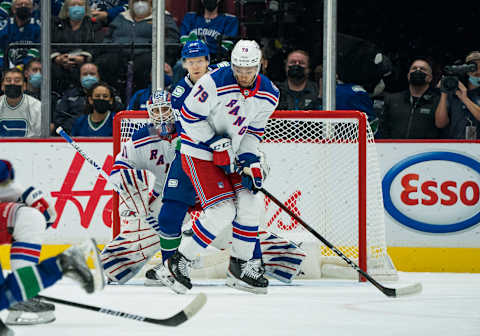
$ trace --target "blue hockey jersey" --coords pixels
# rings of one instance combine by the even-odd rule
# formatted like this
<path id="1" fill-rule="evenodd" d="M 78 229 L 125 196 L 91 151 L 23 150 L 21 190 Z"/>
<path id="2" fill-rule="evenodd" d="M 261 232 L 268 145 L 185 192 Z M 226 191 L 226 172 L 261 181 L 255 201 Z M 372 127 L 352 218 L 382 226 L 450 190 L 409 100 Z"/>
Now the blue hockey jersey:
<path id="1" fill-rule="evenodd" d="M 108 114 L 105 119 L 100 125 L 96 126 L 93 125 L 90 120 L 89 115 L 84 115 L 76 119 L 72 128 L 71 135 L 74 136 L 97 137 L 111 137 L 113 133 L 113 121 L 114 113 L 111 112 L 107 112 Z"/>
<path id="2" fill-rule="evenodd" d="M 181 36 L 180 41 L 184 43 L 189 40 L 195 40 L 199 39 L 204 40 L 208 47 L 211 55 L 216 55 L 218 52 L 218 45 L 217 38 L 222 35 L 227 36 L 238 36 L 238 20 L 235 15 L 225 14 L 219 14 L 215 19 L 208 20 L 194 12 L 187 12 L 185 15 L 180 28 L 180 32 Z M 229 41 L 226 41 L 226 47 L 229 51 L 233 46 L 233 42 Z"/>
<path id="3" fill-rule="evenodd" d="M 27 24 L 22 27 L 18 27 L 13 17 L 4 20 L 0 20 L 0 67 L 3 67 L 4 61 L 4 56 L 3 54 L 5 49 L 9 44 L 14 42 L 23 43 L 40 43 L 41 33 L 40 21 L 38 19 L 30 18 Z M 22 64 L 26 64 L 28 60 L 34 57 L 39 57 L 39 52 L 37 48 L 20 47 L 10 49 L 10 53 L 9 58 L 14 65 Z"/>

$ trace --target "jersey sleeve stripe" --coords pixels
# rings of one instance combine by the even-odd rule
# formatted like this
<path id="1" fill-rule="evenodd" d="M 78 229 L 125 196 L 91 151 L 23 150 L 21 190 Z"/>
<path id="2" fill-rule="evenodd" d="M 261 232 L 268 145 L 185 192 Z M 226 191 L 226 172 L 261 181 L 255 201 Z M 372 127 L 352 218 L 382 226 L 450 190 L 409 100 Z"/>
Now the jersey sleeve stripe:
<path id="1" fill-rule="evenodd" d="M 235 89 L 240 90 L 240 87 L 239 86 L 235 84 L 236 85 L 229 85 L 217 88 L 217 92 L 229 91 Z"/>
<path id="2" fill-rule="evenodd" d="M 163 140 L 157 137 L 154 137 L 154 138 L 147 142 L 144 142 L 140 144 L 136 145 L 134 145 L 135 150 L 136 149 L 141 147 L 147 145 L 154 143 L 160 142 Z"/>
<path id="3" fill-rule="evenodd" d="M 256 98 L 268 101 L 270 103 L 274 106 L 277 106 L 277 102 L 275 99 L 275 101 L 268 97 L 265 97 L 257 95 Z"/>
<path id="4" fill-rule="evenodd" d="M 198 122 L 206 119 L 206 117 L 192 112 L 184 105 L 183 105 L 181 109 L 181 117 L 185 122 L 190 123 Z"/>
<path id="5" fill-rule="evenodd" d="M 278 101 L 278 97 L 268 92 L 264 91 L 259 91 L 257 94 L 261 96 L 265 96 L 270 98 L 271 99 L 276 102 Z"/>

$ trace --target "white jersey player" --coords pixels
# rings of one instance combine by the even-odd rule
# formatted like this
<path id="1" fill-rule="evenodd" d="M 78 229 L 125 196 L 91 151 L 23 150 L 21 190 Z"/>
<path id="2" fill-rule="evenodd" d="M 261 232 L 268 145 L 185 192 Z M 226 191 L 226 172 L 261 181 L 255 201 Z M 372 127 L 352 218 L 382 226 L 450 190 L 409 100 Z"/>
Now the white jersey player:
<path id="1" fill-rule="evenodd" d="M 228 226 L 233 227 L 232 249 L 229 268 L 227 274 L 227 285 L 236 288 L 257 293 L 267 293 L 268 282 L 258 264 L 251 260 L 258 231 L 259 218 L 262 210 L 262 202 L 256 190 L 262 186 L 262 173 L 258 149 L 268 119 L 278 105 L 279 91 L 270 80 L 259 73 L 260 68 L 261 52 L 257 42 L 241 40 L 233 48 L 230 67 L 219 68 L 205 75 L 196 83 L 181 109 L 182 139 L 181 149 L 183 169 L 191 180 L 203 209 L 202 215 L 192 226 L 193 236 L 182 240 L 179 250 L 167 262 L 170 273 L 176 280 L 188 289 L 192 287 L 189 275 L 189 263 Z M 234 172 L 235 161 L 242 170 L 242 176 Z"/>
<path id="2" fill-rule="evenodd" d="M 1 289 L 0 294 L 1 309 L 9 308 L 9 313 L 6 320 L 6 324 L 34 324 L 51 322 L 55 320 L 54 312 L 55 306 L 33 298 L 41 288 L 48 287 L 60 279 L 62 275 L 61 270 L 55 267 L 56 261 L 48 261 L 43 265 L 38 265 L 45 231 L 56 219 L 56 213 L 54 207 L 47 201 L 43 192 L 33 186 L 25 187 L 16 182 L 12 164 L 6 160 L 0 160 L 0 244 L 11 244 L 10 255 L 11 268 L 15 276 L 8 281 L 0 274 Z M 36 267 L 36 275 L 24 276 L 26 267 L 32 269 Z M 24 285 L 31 286 L 25 290 Z M 11 281 L 17 281 L 16 286 Z"/>
<path id="3" fill-rule="evenodd" d="M 149 259 L 149 258 L 160 249 L 156 213 L 160 208 L 164 183 L 171 163 L 175 155 L 176 136 L 174 124 L 174 116 L 171 108 L 170 95 L 167 91 L 155 90 L 147 103 L 150 123 L 135 132 L 129 141 L 125 143 L 116 158 L 111 173 L 111 181 L 121 188 L 120 197 L 119 212 L 122 224 L 122 233 L 106 246 L 102 252 L 102 262 L 105 272 L 109 280 L 124 283 L 133 277 Z"/>

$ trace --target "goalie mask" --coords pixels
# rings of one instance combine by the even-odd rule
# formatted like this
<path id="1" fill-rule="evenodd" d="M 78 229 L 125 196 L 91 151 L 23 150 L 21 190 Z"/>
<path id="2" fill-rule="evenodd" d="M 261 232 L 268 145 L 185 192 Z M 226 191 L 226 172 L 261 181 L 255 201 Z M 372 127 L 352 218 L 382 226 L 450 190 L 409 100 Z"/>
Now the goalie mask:
<path id="1" fill-rule="evenodd" d="M 164 90 L 155 90 L 150 97 L 146 105 L 150 120 L 159 131 L 161 136 L 167 136 L 175 131 L 175 120 L 173 111 L 171 105 L 171 98 L 170 93 Z"/>
<path id="2" fill-rule="evenodd" d="M 231 64 L 234 75 L 238 83 L 242 87 L 248 87 L 252 86 L 260 70 L 262 54 L 259 46 L 254 40 L 239 40 L 233 48 L 231 55 Z"/>

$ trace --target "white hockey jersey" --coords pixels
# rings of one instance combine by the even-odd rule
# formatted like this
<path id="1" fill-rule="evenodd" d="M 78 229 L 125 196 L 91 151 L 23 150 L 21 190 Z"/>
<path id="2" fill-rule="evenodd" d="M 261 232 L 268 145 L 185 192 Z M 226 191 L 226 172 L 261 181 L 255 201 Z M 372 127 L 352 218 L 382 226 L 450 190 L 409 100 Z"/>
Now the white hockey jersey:
<path id="1" fill-rule="evenodd" d="M 260 74 L 258 75 L 253 89 L 242 89 L 237 83 L 232 71 L 231 67 L 223 67 L 215 70 L 203 76 L 195 85 L 181 108 L 180 119 L 182 127 L 181 139 L 182 143 L 181 153 L 201 159 L 212 161 L 212 151 L 206 143 L 215 136 L 228 136 L 232 141 L 232 147 L 237 156 L 244 153 L 251 153 L 258 155 L 257 147 L 262 138 L 267 121 L 278 105 L 279 91 L 268 78 Z"/>
<path id="2" fill-rule="evenodd" d="M 32 97 L 24 93 L 22 99 L 17 106 L 13 107 L 8 104 L 5 95 L 0 97 L 0 137 L 33 137 L 41 135 L 41 102 L 33 97 Z"/>
<path id="3" fill-rule="evenodd" d="M 163 193 L 163 188 L 168 172 L 168 170 L 175 155 L 175 147 L 176 141 L 174 136 L 169 139 L 159 136 L 158 132 L 152 124 L 150 124 L 140 129 L 134 133 L 129 141 L 124 144 L 121 151 L 117 155 L 111 172 L 112 182 L 119 184 L 120 174 L 118 174 L 120 169 L 144 169 L 148 170 L 154 174 L 156 178 L 153 190 L 155 196 L 159 196 Z"/>

